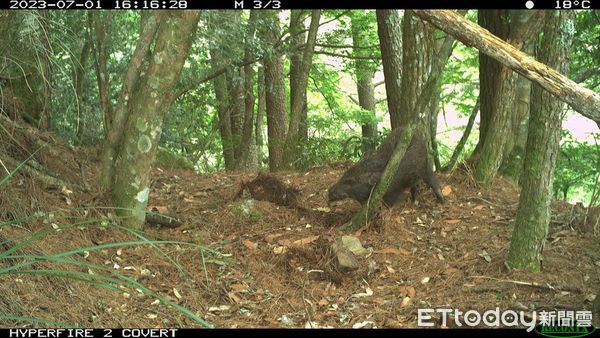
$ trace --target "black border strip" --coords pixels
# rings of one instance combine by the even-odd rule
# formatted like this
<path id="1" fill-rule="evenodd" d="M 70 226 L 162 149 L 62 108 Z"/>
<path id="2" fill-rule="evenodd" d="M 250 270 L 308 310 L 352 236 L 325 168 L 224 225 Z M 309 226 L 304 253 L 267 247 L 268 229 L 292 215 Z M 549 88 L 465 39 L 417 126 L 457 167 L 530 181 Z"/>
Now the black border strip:
<path id="1" fill-rule="evenodd" d="M 358 338 L 381 337 L 417 337 L 421 338 L 429 336 L 434 337 L 490 337 L 494 338 L 541 337 L 536 331 L 528 332 L 524 329 L 399 329 L 177 329 L 166 335 L 159 336 L 159 329 L 154 329 L 155 334 L 148 334 L 148 329 L 136 329 L 132 335 L 132 329 L 36 329 L 41 331 L 34 332 L 21 328 L 22 329 L 0 329 L 0 338 L 47 338 L 51 337 L 60 338 L 76 338 L 74 334 L 68 335 L 76 330 L 86 330 L 86 338 L 141 338 L 145 337 L 160 338 L 193 338 L 202 337 L 235 338 L 255 336 L 267 338 L 268 337 L 302 338 L 307 337 L 331 337 Z M 146 335 L 142 336 L 134 334 L 140 330 L 146 330 Z M 32 334 L 15 334 L 15 330 L 23 333 L 28 331 Z M 171 329 L 162 329 L 167 332 Z"/>
<path id="2" fill-rule="evenodd" d="M 74 9 L 123 9 L 127 10 L 140 9 L 527 9 L 527 3 L 534 9 L 600 9 L 600 0 L 504 0 L 500 1 L 492 0 L 411 0 L 407 1 L 389 0 L 63 0 L 62 0 L 0 0 L 0 9 Z"/>

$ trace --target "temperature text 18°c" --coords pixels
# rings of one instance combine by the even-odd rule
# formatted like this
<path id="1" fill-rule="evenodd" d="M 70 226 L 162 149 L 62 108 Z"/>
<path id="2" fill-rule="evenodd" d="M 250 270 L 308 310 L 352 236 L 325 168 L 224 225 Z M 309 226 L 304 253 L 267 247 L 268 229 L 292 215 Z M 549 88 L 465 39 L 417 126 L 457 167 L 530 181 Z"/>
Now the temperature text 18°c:
<path id="1" fill-rule="evenodd" d="M 591 7 L 591 0 L 556 0 L 555 3 L 555 9 L 590 9 Z"/>

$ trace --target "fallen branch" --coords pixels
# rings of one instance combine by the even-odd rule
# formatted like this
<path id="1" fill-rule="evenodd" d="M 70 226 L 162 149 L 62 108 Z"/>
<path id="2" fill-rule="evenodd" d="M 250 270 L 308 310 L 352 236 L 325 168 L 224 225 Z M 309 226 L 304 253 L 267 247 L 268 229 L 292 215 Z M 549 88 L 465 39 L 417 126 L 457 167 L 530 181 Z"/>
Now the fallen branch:
<path id="1" fill-rule="evenodd" d="M 533 287 L 538 288 L 544 290 L 548 290 L 558 292 L 566 291 L 567 292 L 575 292 L 582 293 L 581 289 L 574 287 L 568 287 L 564 286 L 559 288 L 555 287 L 548 283 L 541 284 L 536 282 L 528 282 L 513 280 L 500 279 L 492 277 L 486 276 L 469 276 L 466 278 L 474 278 L 487 279 L 496 281 L 500 282 L 509 283 L 517 285 Z"/>

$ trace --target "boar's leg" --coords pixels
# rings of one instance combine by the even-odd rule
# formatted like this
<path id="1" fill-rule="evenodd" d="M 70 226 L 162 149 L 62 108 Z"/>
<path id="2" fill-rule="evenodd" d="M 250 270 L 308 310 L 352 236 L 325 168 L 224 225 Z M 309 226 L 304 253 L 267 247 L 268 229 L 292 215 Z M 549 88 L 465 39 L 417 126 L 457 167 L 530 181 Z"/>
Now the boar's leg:
<path id="1" fill-rule="evenodd" d="M 431 168 L 427 165 L 426 175 L 422 178 L 433 191 L 437 198 L 438 202 L 442 203 L 446 202 L 441 192 L 439 181 L 437 179 Z"/>
<path id="2" fill-rule="evenodd" d="M 413 204 L 414 202 L 415 204 L 417 192 L 417 182 L 418 181 L 414 180 L 411 186 L 410 191 Z"/>

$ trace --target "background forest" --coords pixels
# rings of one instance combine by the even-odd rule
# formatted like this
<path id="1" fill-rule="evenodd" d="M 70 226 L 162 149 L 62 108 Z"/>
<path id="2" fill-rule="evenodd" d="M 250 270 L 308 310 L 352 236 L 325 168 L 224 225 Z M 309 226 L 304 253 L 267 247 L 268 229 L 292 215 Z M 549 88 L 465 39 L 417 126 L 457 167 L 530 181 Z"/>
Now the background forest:
<path id="1" fill-rule="evenodd" d="M 450 304 L 484 310 L 496 306 L 523 311 L 600 308 L 599 288 L 600 178 L 600 13 L 596 11 L 479 10 L 457 11 L 393 10 L 312 10 L 92 11 L 0 11 L 0 295 L 0 325 L 113 326 L 332 327 L 414 327 L 417 308 Z M 334 201 L 331 192 L 336 182 L 357 167 L 363 170 L 352 178 L 349 190 L 368 181 L 368 201 Z M 413 198 L 380 209 L 386 188 L 394 183 L 394 173 L 416 167 L 422 172 L 406 174 Z M 351 230 L 359 246 L 349 265 L 342 265 L 336 230 Z M 425 143 L 422 153 L 410 152 L 415 134 Z M 417 178 L 423 179 L 434 192 L 418 187 Z"/>
<path id="2" fill-rule="evenodd" d="M 361 159 L 367 149 L 379 143 L 390 128 L 375 11 L 324 11 L 312 41 L 306 41 L 312 12 L 300 11 L 280 11 L 268 16 L 246 11 L 202 11 L 198 30 L 176 88 L 172 91 L 173 103 L 166 114 L 160 144 L 164 150 L 188 160 L 198 172 L 268 168 L 267 127 L 265 109 L 263 60 L 271 55 L 278 55 L 282 68 L 275 81 L 284 85 L 283 111 L 289 115 L 297 88 L 302 93 L 301 100 L 298 154 L 290 165 L 295 168 L 306 168 L 331 162 Z M 55 133 L 72 145 L 102 146 L 113 105 L 118 101 L 123 77 L 133 53 L 141 30 L 140 11 L 93 12 L 65 11 L 2 13 L 2 33 L 6 38 L 2 48 L 3 111 L 9 112 L 12 106 L 20 106 L 19 114 L 30 123 Z M 438 168 L 452 166 L 471 155 L 479 139 L 479 60 L 477 51 L 457 42 L 445 67 L 441 83 L 431 107 L 435 162 Z M 555 197 L 589 204 L 598 181 L 599 152 L 596 138 L 598 127 L 567 109 L 564 113 L 564 127 L 555 177 Z M 571 49 L 569 77 L 593 90 L 600 84 L 598 37 L 600 33 L 598 13 L 594 11 L 576 12 L 574 41 Z M 508 144 L 500 171 L 515 180 L 519 177 L 519 165 L 510 163 L 512 149 L 522 151 L 527 134 L 516 136 L 516 145 Z M 306 43 L 314 50 L 305 84 L 298 81 L 298 74 L 304 69 L 303 52 Z M 235 158 L 236 148 L 245 141 L 252 150 L 242 164 Z M 528 98 L 521 94 L 510 109 L 528 110 Z M 442 42 L 443 35 L 436 30 L 428 37 L 429 49 Z M 535 54 L 534 33 L 523 38 L 528 52 Z M 520 93 L 528 93 L 530 87 L 526 80 L 519 80 L 516 85 Z M 397 22 L 398 35 L 406 37 L 410 28 Z M 276 41 L 269 41 L 261 29 L 274 32 Z M 405 58 L 423 56 L 424 50 L 414 55 L 400 51 Z M 477 11 L 469 11 L 467 18 L 476 21 Z M 527 125 L 526 113 L 515 125 Z M 285 135 L 286 123 L 282 123 L 280 133 Z M 463 134 L 467 139 L 456 147 Z M 244 124 L 244 120 L 251 117 L 253 122 Z M 412 66 L 405 62 L 399 68 Z"/>

